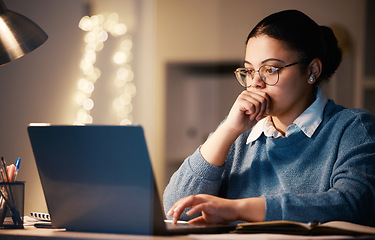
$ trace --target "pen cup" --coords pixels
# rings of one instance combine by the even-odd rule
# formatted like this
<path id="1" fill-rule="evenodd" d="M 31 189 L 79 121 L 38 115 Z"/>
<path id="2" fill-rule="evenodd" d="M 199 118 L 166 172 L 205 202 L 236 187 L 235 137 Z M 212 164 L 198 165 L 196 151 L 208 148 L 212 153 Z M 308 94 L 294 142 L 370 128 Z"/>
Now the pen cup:
<path id="1" fill-rule="evenodd" d="M 0 182 L 0 229 L 6 229 L 23 228 L 24 204 L 25 182 Z"/>

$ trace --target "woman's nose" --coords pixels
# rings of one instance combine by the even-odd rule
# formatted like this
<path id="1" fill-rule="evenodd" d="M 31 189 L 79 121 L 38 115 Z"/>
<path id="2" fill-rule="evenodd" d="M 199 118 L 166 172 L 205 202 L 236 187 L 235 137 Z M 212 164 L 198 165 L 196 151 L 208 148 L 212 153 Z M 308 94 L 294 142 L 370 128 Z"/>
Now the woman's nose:
<path id="1" fill-rule="evenodd" d="M 249 87 L 258 88 L 263 88 L 267 85 L 265 83 L 261 78 L 261 77 L 257 72 L 255 75 L 254 73 L 254 78 L 252 79 L 251 86 Z"/>

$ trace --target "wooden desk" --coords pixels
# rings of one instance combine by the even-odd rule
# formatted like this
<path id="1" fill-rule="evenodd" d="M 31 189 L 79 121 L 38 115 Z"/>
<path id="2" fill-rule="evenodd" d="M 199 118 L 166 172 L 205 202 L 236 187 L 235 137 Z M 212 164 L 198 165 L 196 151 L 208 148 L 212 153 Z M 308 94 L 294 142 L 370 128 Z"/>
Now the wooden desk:
<path id="1" fill-rule="evenodd" d="M 48 229 L 40 229 L 33 227 L 25 227 L 25 229 L 15 229 L 17 230 L 9 229 L 0 229 L 0 240 L 35 240 L 39 239 L 46 240 L 81 240 L 85 239 L 94 240 L 130 240 L 128 239 L 137 240 L 169 240 L 173 239 L 178 240 L 190 240 L 194 239 L 187 235 L 177 236 L 151 236 L 135 235 L 115 234 L 97 233 L 75 232 L 68 232 L 64 230 Z"/>
<path id="2" fill-rule="evenodd" d="M 24 229 L 10 230 L 0 229 L 0 239 L 3 240 L 131 240 L 200 240 L 215 240 L 219 239 L 224 240 L 266 240 L 305 240 L 318 239 L 320 240 L 325 239 L 329 240 L 356 239 L 374 239 L 373 236 L 368 237 L 364 236 L 358 238 L 347 236 L 307 236 L 268 234 L 220 234 L 220 236 L 207 234 L 208 235 L 191 235 L 169 236 L 150 236 L 136 235 L 114 234 L 96 233 L 74 232 L 68 232 L 64 230 L 48 229 L 40 229 L 28 226 Z"/>

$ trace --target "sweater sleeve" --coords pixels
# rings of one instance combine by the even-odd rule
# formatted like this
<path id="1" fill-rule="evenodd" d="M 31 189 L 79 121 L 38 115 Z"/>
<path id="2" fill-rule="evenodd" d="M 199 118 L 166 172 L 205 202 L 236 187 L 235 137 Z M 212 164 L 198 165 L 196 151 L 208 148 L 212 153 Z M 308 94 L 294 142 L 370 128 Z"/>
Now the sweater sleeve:
<path id="1" fill-rule="evenodd" d="M 206 161 L 204 159 L 200 152 L 200 148 L 198 148 L 192 155 L 187 158 L 176 172 L 172 176 L 169 183 L 165 189 L 163 196 L 164 209 L 166 213 L 173 205 L 177 201 L 182 198 L 192 195 L 203 193 L 213 195 L 217 195 L 220 189 L 221 183 L 221 177 L 224 170 L 224 166 L 218 167 L 210 164 Z M 196 217 L 194 216 L 189 217 L 184 214 L 181 216 L 181 220 L 186 220 Z"/>
<path id="2" fill-rule="evenodd" d="M 279 195 L 268 196 L 264 196 L 266 200 L 266 213 L 265 220 L 268 221 L 281 219 L 305 222 L 308 215 L 311 221 L 316 221 L 325 222 L 337 220 L 357 223 L 366 225 L 375 226 L 375 129 L 374 118 L 369 114 L 358 114 L 356 120 L 346 125 L 338 143 L 338 147 L 337 158 L 333 166 L 333 170 L 330 179 L 330 190 L 314 193 L 299 194 L 283 193 Z"/>

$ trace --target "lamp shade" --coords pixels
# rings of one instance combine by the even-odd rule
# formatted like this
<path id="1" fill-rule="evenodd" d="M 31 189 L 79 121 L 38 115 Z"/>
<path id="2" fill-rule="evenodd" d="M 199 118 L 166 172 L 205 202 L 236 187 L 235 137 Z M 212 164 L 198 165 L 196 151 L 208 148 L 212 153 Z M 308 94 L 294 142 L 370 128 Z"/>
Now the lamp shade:
<path id="1" fill-rule="evenodd" d="M 0 0 L 0 66 L 19 58 L 32 51 L 41 45 L 46 41 L 48 37 L 46 33 L 37 25 L 32 21 L 24 16 L 12 11 L 8 10 L 2 0 Z"/>

